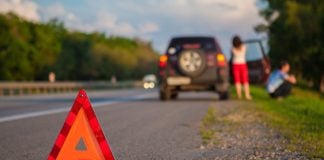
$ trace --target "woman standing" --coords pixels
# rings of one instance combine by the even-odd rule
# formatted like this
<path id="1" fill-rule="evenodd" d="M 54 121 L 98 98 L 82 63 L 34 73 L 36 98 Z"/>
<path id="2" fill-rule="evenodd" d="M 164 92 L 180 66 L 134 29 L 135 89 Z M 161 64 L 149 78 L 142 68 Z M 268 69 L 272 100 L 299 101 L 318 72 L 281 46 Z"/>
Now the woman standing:
<path id="1" fill-rule="evenodd" d="M 250 94 L 249 84 L 248 73 L 248 68 L 246 62 L 246 46 L 242 44 L 242 42 L 239 36 L 234 36 L 233 40 L 232 57 L 232 69 L 236 91 L 238 98 L 241 99 L 242 97 L 242 85 L 243 83 L 245 94 L 245 98 L 249 100 L 253 99 L 252 98 Z"/>

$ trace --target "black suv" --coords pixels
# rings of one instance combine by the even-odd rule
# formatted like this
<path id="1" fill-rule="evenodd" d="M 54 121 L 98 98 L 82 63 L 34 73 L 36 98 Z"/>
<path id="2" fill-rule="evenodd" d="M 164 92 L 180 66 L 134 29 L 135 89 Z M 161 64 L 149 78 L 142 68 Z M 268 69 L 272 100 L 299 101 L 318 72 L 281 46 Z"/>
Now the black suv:
<path id="1" fill-rule="evenodd" d="M 179 91 L 214 91 L 218 93 L 220 99 L 228 99 L 229 79 L 229 68 L 225 57 L 217 41 L 212 37 L 176 37 L 171 40 L 166 53 L 160 57 L 159 66 L 160 97 L 161 100 L 177 99 Z"/>

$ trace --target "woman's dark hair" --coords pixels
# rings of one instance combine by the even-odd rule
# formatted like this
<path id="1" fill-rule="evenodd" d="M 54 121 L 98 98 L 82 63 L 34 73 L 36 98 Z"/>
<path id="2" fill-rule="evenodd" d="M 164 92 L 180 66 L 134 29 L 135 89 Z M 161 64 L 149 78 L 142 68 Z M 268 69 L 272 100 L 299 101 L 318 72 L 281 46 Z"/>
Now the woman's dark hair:
<path id="1" fill-rule="evenodd" d="M 279 64 L 279 69 L 281 69 L 288 64 L 290 63 L 286 60 L 281 60 Z"/>
<path id="2" fill-rule="evenodd" d="M 233 37 L 233 42 L 232 40 L 233 45 L 235 48 L 239 48 L 242 44 L 241 38 L 240 37 L 236 35 L 236 36 Z"/>

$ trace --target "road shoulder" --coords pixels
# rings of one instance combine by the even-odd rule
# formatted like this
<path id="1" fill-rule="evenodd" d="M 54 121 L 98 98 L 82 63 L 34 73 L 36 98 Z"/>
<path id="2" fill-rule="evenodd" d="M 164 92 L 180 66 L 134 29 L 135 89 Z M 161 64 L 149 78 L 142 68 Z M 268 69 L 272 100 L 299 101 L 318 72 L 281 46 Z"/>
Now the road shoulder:
<path id="1" fill-rule="evenodd" d="M 223 102 L 210 104 L 210 108 L 208 112 L 214 112 L 216 119 L 212 120 L 209 117 L 209 121 L 214 121 L 214 126 L 206 125 L 206 118 L 202 120 L 202 125 L 200 129 L 200 133 L 206 133 L 206 129 L 212 132 L 212 136 L 209 140 L 203 139 L 204 143 L 201 148 L 206 150 L 207 157 L 213 156 L 217 159 L 306 159 L 308 158 L 299 153 L 291 151 L 286 147 L 289 141 L 275 130 L 269 127 L 262 119 L 262 114 L 257 111 L 254 103 L 247 101 L 234 101 L 225 107 L 219 104 Z M 211 118 L 210 113 L 207 113 L 205 117 L 209 115 Z"/>

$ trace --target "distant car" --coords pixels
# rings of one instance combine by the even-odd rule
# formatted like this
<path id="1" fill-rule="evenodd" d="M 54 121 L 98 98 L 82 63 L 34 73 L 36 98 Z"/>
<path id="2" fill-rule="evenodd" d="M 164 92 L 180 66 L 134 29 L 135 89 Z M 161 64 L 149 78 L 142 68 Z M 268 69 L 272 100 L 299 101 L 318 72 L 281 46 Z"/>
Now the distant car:
<path id="1" fill-rule="evenodd" d="M 267 80 L 270 73 L 271 67 L 270 59 L 266 53 L 266 51 L 261 39 L 254 39 L 252 40 L 247 40 L 243 42 L 246 46 L 247 48 L 246 59 L 248 67 L 249 76 L 249 80 L 250 84 L 265 84 Z M 229 63 L 232 64 L 231 59 L 232 61 L 232 56 Z M 231 70 L 231 76 L 232 74 L 232 69 L 230 66 Z M 233 80 L 231 77 L 231 81 L 233 84 Z"/>
<path id="2" fill-rule="evenodd" d="M 155 75 L 151 74 L 144 76 L 143 79 L 143 88 L 147 89 L 151 89 L 155 88 L 157 83 L 157 79 Z"/>
<path id="3" fill-rule="evenodd" d="M 217 41 L 212 37 L 176 37 L 171 40 L 165 54 L 160 57 L 159 66 L 159 82 L 161 82 L 160 87 L 160 99 L 163 100 L 175 99 L 178 97 L 178 93 L 182 91 L 214 91 L 218 93 L 220 99 L 228 99 L 229 95 L 228 91 L 229 87 L 229 69 L 227 61 Z"/>

